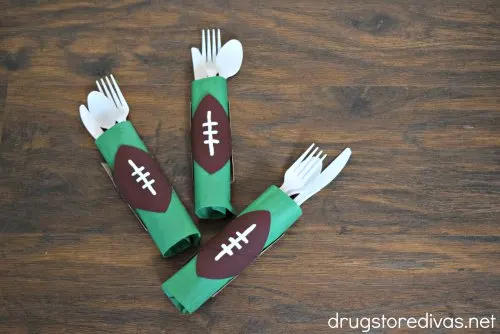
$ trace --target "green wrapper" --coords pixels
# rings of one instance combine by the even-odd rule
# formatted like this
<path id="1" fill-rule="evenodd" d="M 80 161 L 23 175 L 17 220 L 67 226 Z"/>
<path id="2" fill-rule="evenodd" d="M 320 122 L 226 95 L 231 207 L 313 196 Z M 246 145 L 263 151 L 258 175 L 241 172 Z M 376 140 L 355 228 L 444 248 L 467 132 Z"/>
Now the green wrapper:
<path id="1" fill-rule="evenodd" d="M 175 191 L 173 188 L 170 203 L 165 212 L 155 212 L 132 208 L 151 236 L 163 256 L 167 257 L 172 256 L 192 246 L 198 246 L 201 236 Z M 97 146 L 111 170 L 114 171 L 116 154 L 119 148 L 124 145 L 134 147 L 147 153 L 148 151 L 146 147 L 133 126 L 128 120 L 117 124 L 102 134 L 96 141 Z"/>
<path id="2" fill-rule="evenodd" d="M 232 165 L 231 158 L 229 158 L 222 168 L 214 173 L 210 173 L 197 162 L 193 158 L 194 200 L 195 214 L 202 219 L 216 219 L 225 217 L 229 215 L 233 215 L 235 211 L 231 204 L 231 181 Z M 227 90 L 227 81 L 222 77 L 217 76 L 196 80 L 192 82 L 192 94 L 191 117 L 193 117 L 200 103 L 208 95 L 213 96 L 223 108 L 228 118 L 230 117 Z M 196 125 L 192 123 L 192 127 Z"/>
<path id="3" fill-rule="evenodd" d="M 203 247 L 199 253 L 195 256 L 182 268 L 169 279 L 162 284 L 162 289 L 175 306 L 183 313 L 191 313 L 195 311 L 204 303 L 238 275 L 231 276 L 221 279 L 215 279 L 200 277 L 197 270 L 197 262 L 203 251 Z M 302 212 L 301 208 L 287 195 L 275 186 L 271 186 L 258 198 L 243 211 L 238 217 L 254 212 L 270 212 L 270 225 L 268 237 L 259 255 L 280 238 L 287 229 L 301 216 Z M 242 243 L 243 247 L 247 247 L 256 240 L 251 238 L 256 235 L 248 234 L 249 243 L 245 244 Z M 245 256 L 240 254 L 233 258 L 243 257 Z M 252 233 L 256 233 L 257 229 L 254 229 Z"/>

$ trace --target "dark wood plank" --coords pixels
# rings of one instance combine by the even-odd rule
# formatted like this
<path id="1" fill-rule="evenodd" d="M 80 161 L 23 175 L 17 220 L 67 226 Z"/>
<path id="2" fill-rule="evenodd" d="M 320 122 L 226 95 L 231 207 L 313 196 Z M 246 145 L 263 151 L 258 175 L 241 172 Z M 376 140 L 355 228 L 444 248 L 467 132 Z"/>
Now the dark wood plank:
<path id="1" fill-rule="evenodd" d="M 299 72 L 302 85 L 321 87 L 325 85 L 445 85 L 462 86 L 499 84 L 500 17 L 497 0 L 421 1 L 337 1 L 319 0 L 310 2 L 280 0 L 243 2 L 219 1 L 211 3 L 201 0 L 186 2 L 133 1 L 109 2 L 60 1 L 26 5 L 26 1 L 12 2 L 4 11 L 0 33 L 1 68 L 8 73 L 11 81 L 22 80 L 23 84 L 42 82 L 46 85 L 87 84 L 98 76 L 110 72 L 118 73 L 128 83 L 144 84 L 183 83 L 191 79 L 190 47 L 199 46 L 200 28 L 213 27 L 216 23 L 223 28 L 224 38 L 236 37 L 245 42 L 245 64 L 241 72 L 246 81 L 273 83 L 295 82 Z"/>
<path id="2" fill-rule="evenodd" d="M 327 320 L 337 312 L 351 317 L 420 316 L 428 312 L 437 317 L 500 316 L 500 252 L 500 146 L 499 5 L 495 0 L 419 1 L 264 1 L 170 2 L 129 0 L 120 2 L 44 1 L 14 1 L 1 3 L 0 44 L 0 218 L 0 332 L 13 333 L 161 333 L 320 333 L 329 331 Z M 277 244 L 220 294 L 191 316 L 181 316 L 160 291 L 160 284 L 179 269 L 195 249 L 171 259 L 161 259 L 153 243 L 119 197 L 101 167 L 99 152 L 78 119 L 78 109 L 98 76 L 113 72 L 117 77 L 131 107 L 131 120 L 179 193 L 189 212 L 193 213 L 188 113 L 192 72 L 188 48 L 198 43 L 200 29 L 217 24 L 223 29 L 224 37 L 242 39 L 246 56 L 241 72 L 229 82 L 236 168 L 233 202 L 240 211 L 272 184 L 280 184 L 286 168 L 312 140 L 334 157 L 346 146 L 353 148 L 353 158 L 334 184 L 304 204 L 303 216 Z M 228 221 L 198 223 L 205 242 L 220 230 Z"/>
<path id="3" fill-rule="evenodd" d="M 1 142 L 3 125 L 4 117 L 4 113 L 6 101 L 7 88 L 7 84 L 2 84 L 1 80 L 0 83 L 0 140 Z"/>

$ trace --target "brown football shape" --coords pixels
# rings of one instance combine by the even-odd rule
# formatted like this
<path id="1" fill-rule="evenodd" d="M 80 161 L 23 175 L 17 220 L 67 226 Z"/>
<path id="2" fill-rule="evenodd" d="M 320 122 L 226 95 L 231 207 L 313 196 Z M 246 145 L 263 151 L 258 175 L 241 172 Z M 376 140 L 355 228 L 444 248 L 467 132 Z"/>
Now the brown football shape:
<path id="1" fill-rule="evenodd" d="M 164 176 L 157 162 L 146 152 L 135 147 L 123 145 L 119 148 L 115 158 L 115 164 L 113 173 L 113 177 L 120 193 L 126 202 L 133 208 L 156 212 L 165 212 L 170 204 L 172 193 L 172 187 Z"/>
<path id="2" fill-rule="evenodd" d="M 271 221 L 271 216 L 269 211 L 252 211 L 238 217 L 232 221 L 221 231 L 204 245 L 200 250 L 197 256 L 196 263 L 196 271 L 198 276 L 213 279 L 222 279 L 235 276 L 242 272 L 246 267 L 256 259 L 263 249 L 269 234 Z"/>
<path id="3" fill-rule="evenodd" d="M 230 158 L 232 153 L 231 142 L 231 132 L 229 120 L 222 105 L 211 95 L 207 95 L 199 104 L 192 119 L 191 129 L 192 151 L 194 160 L 204 169 L 209 173 L 213 174 L 224 166 Z"/>

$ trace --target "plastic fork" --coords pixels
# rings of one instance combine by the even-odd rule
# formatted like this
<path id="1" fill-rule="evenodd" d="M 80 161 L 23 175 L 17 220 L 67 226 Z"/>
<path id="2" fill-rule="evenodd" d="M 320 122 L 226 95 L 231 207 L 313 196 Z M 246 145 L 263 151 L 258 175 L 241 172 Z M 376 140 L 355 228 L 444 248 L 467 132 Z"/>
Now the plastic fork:
<path id="1" fill-rule="evenodd" d="M 350 148 L 346 148 L 343 152 L 322 171 L 319 176 L 315 178 L 304 187 L 300 192 L 298 196 L 293 199 L 298 205 L 302 205 L 305 201 L 325 187 L 337 177 L 337 176 L 343 169 L 347 163 L 350 157 L 352 152 Z"/>
<path id="2" fill-rule="evenodd" d="M 310 174 L 305 185 L 300 188 L 287 189 L 287 194 L 290 196 L 296 195 L 300 193 L 304 190 L 304 188 L 308 187 L 310 183 L 314 182 L 314 181 L 321 173 L 323 165 L 322 163 L 325 158 L 326 158 L 326 153 L 324 156 L 320 158 L 315 157 L 311 157 L 308 159 L 312 159 L 313 172 L 311 173 Z"/>
<path id="3" fill-rule="evenodd" d="M 202 30 L 202 58 L 206 60 L 205 67 L 208 77 L 216 76 L 218 72 L 216 64 L 216 57 L 221 47 L 221 40 L 220 29 L 217 29 L 217 42 L 216 39 L 216 34 L 215 29 L 207 29 L 205 35 L 205 30 Z"/>
<path id="4" fill-rule="evenodd" d="M 112 74 L 110 75 L 111 81 L 107 76 L 100 79 L 104 92 L 99 83 L 99 80 L 96 81 L 97 86 L 99 91 L 105 95 L 108 98 L 113 101 L 119 112 L 119 116 L 118 117 L 117 122 L 122 122 L 126 120 L 129 113 L 129 107 L 115 79 Z M 104 78 L 106 81 L 105 83 Z"/>
<path id="5" fill-rule="evenodd" d="M 289 195 L 291 195 L 308 184 L 311 180 L 311 177 L 317 173 L 318 168 L 317 164 L 319 164 L 319 170 L 321 170 L 322 161 L 325 159 L 326 155 L 322 155 L 323 151 L 316 153 L 320 147 L 315 147 L 314 142 L 288 169 L 285 173 L 284 177 L 284 181 L 280 189 Z"/>

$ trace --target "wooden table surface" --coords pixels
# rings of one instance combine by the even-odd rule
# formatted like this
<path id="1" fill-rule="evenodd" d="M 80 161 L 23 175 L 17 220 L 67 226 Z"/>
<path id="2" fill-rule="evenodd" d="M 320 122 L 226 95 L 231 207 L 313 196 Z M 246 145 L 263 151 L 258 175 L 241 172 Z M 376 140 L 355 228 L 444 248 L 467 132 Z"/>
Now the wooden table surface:
<path id="1" fill-rule="evenodd" d="M 328 327 L 328 319 L 338 312 L 345 317 L 421 316 L 428 312 L 437 317 L 500 316 L 500 4 L 497 0 L 327 1 L 164 1 L 22 1 L 2 1 L 0 13 L 0 333 L 280 333 L 342 332 Z M 176 272 L 196 250 L 165 260 L 116 192 L 100 164 L 101 156 L 79 119 L 78 110 L 98 77 L 112 73 L 117 77 L 131 108 L 130 118 L 193 215 L 188 108 L 193 75 L 189 48 L 200 44 L 201 28 L 221 27 L 223 39 L 237 38 L 243 42 L 245 57 L 240 73 L 229 81 L 236 180 L 233 186 L 233 204 L 241 211 L 270 185 L 279 185 L 287 167 L 311 141 L 317 143 L 333 157 L 347 146 L 354 151 L 351 160 L 336 182 L 303 205 L 303 216 L 271 250 L 262 256 L 235 281 L 191 316 L 181 315 L 160 290 L 160 284 Z M 197 222 L 205 242 L 227 224 L 228 220 Z"/>

